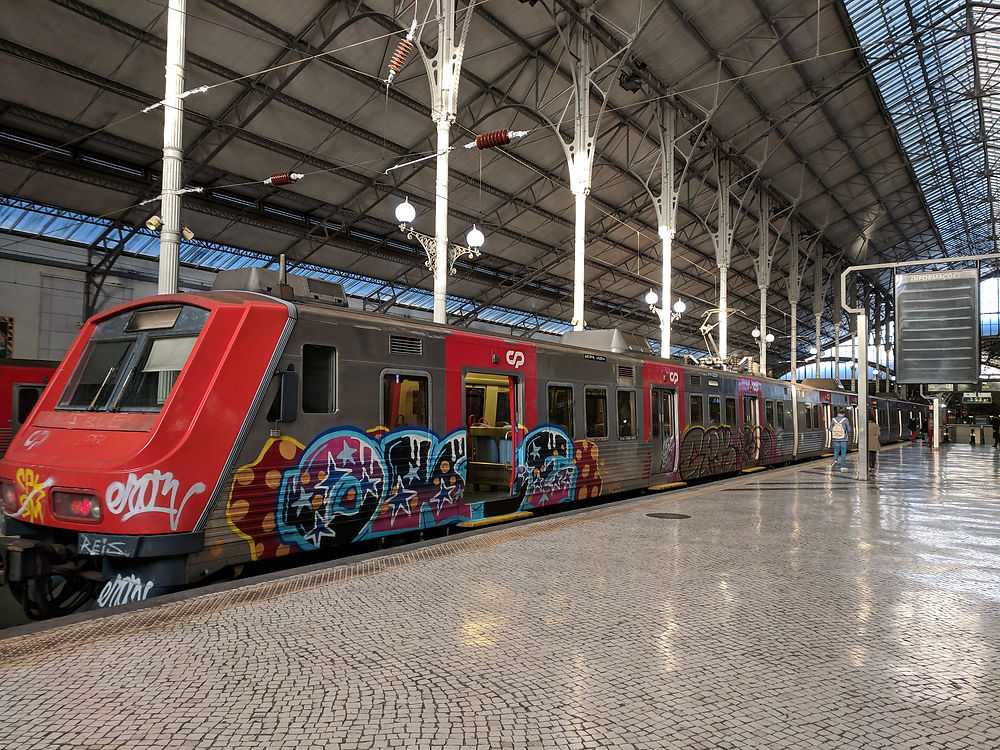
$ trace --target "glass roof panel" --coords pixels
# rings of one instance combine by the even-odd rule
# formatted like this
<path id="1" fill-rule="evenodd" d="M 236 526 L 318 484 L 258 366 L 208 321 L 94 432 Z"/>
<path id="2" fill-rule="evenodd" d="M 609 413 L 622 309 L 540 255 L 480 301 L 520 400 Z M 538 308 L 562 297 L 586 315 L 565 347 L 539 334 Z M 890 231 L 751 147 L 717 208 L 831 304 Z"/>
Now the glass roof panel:
<path id="1" fill-rule="evenodd" d="M 998 158 L 994 138 L 1000 126 L 1000 87 L 1000 36 L 997 31 L 1000 9 L 963 0 L 845 0 L 847 11 L 890 116 L 921 187 L 947 255 L 995 253 L 995 215 L 993 181 Z"/>

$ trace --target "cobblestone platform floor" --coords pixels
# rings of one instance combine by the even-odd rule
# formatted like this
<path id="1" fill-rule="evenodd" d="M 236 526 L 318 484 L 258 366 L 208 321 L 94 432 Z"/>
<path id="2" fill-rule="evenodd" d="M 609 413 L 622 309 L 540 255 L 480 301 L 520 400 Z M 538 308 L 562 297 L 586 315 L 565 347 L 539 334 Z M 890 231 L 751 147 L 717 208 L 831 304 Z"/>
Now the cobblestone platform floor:
<path id="1" fill-rule="evenodd" d="M 0 747 L 10 748 L 621 748 L 1000 748 L 1000 453 L 989 448 L 945 447 L 938 453 L 907 444 L 882 451 L 878 481 L 867 485 L 817 462 L 541 520 L 370 560 L 0 640 Z M 653 518 L 650 513 L 683 514 L 691 518 Z"/>

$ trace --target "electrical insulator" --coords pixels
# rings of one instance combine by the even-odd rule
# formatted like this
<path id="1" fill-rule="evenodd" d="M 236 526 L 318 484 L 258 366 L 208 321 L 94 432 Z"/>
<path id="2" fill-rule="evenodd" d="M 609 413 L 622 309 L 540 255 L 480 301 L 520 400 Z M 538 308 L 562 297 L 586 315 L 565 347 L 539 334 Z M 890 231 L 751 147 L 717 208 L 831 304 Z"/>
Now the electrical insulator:
<path id="1" fill-rule="evenodd" d="M 288 185 L 301 179 L 304 175 L 288 171 L 272 174 L 268 179 L 264 180 L 264 184 L 274 186 Z"/>
<path id="2" fill-rule="evenodd" d="M 503 129 L 482 134 L 476 137 L 475 145 L 480 150 L 508 144 L 511 139 L 508 129 Z"/>
<path id="3" fill-rule="evenodd" d="M 391 81 L 394 76 L 399 73 L 403 66 L 405 65 L 406 59 L 413 47 L 413 43 L 408 38 L 403 38 L 398 41 L 397 47 L 388 65 L 390 71 L 388 80 Z"/>

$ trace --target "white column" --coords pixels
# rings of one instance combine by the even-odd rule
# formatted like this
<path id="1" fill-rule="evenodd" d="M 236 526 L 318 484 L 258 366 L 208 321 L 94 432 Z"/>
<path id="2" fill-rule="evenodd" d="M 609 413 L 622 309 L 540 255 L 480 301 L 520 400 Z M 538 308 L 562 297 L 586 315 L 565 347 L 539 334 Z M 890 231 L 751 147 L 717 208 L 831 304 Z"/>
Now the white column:
<path id="1" fill-rule="evenodd" d="M 767 328 L 767 316 L 766 312 L 767 292 L 767 288 L 763 286 L 760 290 L 760 346 L 759 357 L 761 374 L 765 377 L 767 373 L 766 362 L 767 342 L 766 344 Z"/>
<path id="2" fill-rule="evenodd" d="M 727 288 L 728 265 L 719 264 L 719 356 L 724 360 L 728 357 L 727 328 L 728 319 Z"/>
<path id="3" fill-rule="evenodd" d="M 821 314 L 815 314 L 815 345 L 816 351 L 815 370 L 814 377 L 819 378 L 820 376 L 820 360 L 822 352 L 821 349 Z"/>
<path id="4" fill-rule="evenodd" d="M 661 340 L 661 358 L 667 358 L 671 357 L 671 330 L 672 296 L 671 280 L 672 272 L 672 243 L 673 233 L 665 226 L 659 226 L 659 232 L 662 242 L 662 271 L 661 288 L 662 294 L 660 318 Z"/>
<path id="5" fill-rule="evenodd" d="M 869 411 L 868 382 L 868 347 L 863 343 L 867 341 L 867 310 L 863 309 L 861 313 L 857 315 L 857 328 L 859 345 L 857 390 L 858 404 L 858 424 L 856 425 L 858 433 L 858 457 L 856 471 L 856 478 L 860 481 L 868 482 L 867 459 L 868 442 L 867 435 L 867 427 Z"/>
<path id="6" fill-rule="evenodd" d="M 940 397 L 935 396 L 932 403 L 933 409 L 933 448 L 938 449 L 940 445 L 940 422 L 939 418 L 940 412 Z"/>
<path id="7" fill-rule="evenodd" d="M 574 277 L 573 322 L 574 330 L 580 331 L 585 329 L 584 306 L 585 234 L 586 220 L 586 200 L 587 196 L 584 191 L 575 192 L 575 203 L 576 207 L 575 220 L 574 269 Z"/>
<path id="8" fill-rule="evenodd" d="M 791 346 L 790 355 L 791 371 L 790 380 L 794 385 L 797 381 L 797 303 L 793 301 L 790 303 L 791 313 L 791 319 L 790 323 L 791 329 Z"/>
<path id="9" fill-rule="evenodd" d="M 178 193 L 182 188 L 183 136 L 183 100 L 180 96 L 184 89 L 186 0 L 169 0 L 165 77 L 162 192 L 161 205 L 162 220 L 158 277 L 158 293 L 169 294 L 178 292 L 179 250 L 182 225 L 180 217 L 181 199 Z"/>
<path id="10" fill-rule="evenodd" d="M 434 271 L 434 297 L 433 320 L 437 323 L 447 324 L 446 297 L 448 270 L 448 237 L 447 228 L 448 206 L 448 154 L 450 123 L 449 118 L 444 117 L 436 121 L 437 133 L 437 167 L 435 189 L 435 237 L 436 251 Z"/>

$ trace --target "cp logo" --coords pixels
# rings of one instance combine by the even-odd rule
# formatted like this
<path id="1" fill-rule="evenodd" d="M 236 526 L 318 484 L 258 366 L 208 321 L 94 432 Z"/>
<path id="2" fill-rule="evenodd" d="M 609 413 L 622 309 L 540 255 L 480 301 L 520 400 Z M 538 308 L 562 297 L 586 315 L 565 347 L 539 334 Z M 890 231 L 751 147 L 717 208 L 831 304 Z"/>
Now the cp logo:
<path id="1" fill-rule="evenodd" d="M 30 450 L 44 442 L 48 438 L 50 434 L 48 430 L 34 430 L 24 441 L 25 447 Z"/>
<path id="2" fill-rule="evenodd" d="M 508 350 L 506 354 L 506 362 L 510 365 L 516 368 L 520 368 L 525 362 L 525 356 L 523 352 L 512 350 Z"/>
<path id="3" fill-rule="evenodd" d="M 678 384 L 679 380 L 678 372 L 669 372 L 669 382 L 674 385 Z"/>

